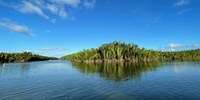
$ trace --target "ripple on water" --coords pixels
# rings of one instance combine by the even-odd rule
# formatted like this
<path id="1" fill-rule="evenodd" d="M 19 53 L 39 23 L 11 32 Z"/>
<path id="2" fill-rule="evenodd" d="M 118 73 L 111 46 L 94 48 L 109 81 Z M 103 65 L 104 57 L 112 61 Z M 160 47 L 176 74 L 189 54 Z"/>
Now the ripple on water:
<path id="1" fill-rule="evenodd" d="M 1 71 L 0 80 L 0 100 L 28 100 L 26 99 L 35 100 L 61 100 L 65 99 L 90 100 L 96 99 L 94 100 L 130 100 L 135 99 L 139 100 L 148 99 L 189 99 L 196 100 L 200 99 L 200 82 L 199 78 L 200 74 L 200 64 L 193 62 L 187 62 L 165 63 L 159 64 L 155 66 L 151 65 L 152 69 L 147 67 L 143 68 L 132 69 L 134 66 L 122 66 L 125 68 L 117 68 L 117 69 L 113 66 L 109 68 L 109 64 L 104 67 L 104 65 L 81 65 L 75 66 L 70 63 L 72 62 L 64 61 L 47 61 L 43 62 L 19 63 L 11 63 L 7 64 L 4 68 L 0 67 L 0 73 Z"/>

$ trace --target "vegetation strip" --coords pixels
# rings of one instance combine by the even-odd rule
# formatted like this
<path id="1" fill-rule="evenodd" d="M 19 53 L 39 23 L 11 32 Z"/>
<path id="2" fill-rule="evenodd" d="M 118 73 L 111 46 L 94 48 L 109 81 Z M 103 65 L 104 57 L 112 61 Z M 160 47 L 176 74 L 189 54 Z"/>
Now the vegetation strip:
<path id="1" fill-rule="evenodd" d="M 143 48 L 139 48 L 137 45 L 130 43 L 127 44 L 123 42 L 119 42 L 115 41 L 114 42 L 106 44 L 101 45 L 99 48 L 94 49 L 94 48 L 81 51 L 76 53 L 61 57 L 62 60 L 69 60 L 77 62 L 126 62 L 124 61 L 131 62 L 140 62 L 159 61 L 179 61 L 196 60 L 200 60 L 200 49 L 193 50 L 179 51 L 173 51 L 175 52 L 169 51 L 165 51 L 165 52 L 153 50 L 148 50 Z"/>
<path id="2" fill-rule="evenodd" d="M 59 58 L 53 57 L 42 56 L 40 55 L 34 54 L 30 52 L 16 53 L 7 53 L 1 52 L 0 55 L 0 63 L 11 62 L 23 62 L 34 61 L 38 61 L 51 60 L 55 60 Z"/>

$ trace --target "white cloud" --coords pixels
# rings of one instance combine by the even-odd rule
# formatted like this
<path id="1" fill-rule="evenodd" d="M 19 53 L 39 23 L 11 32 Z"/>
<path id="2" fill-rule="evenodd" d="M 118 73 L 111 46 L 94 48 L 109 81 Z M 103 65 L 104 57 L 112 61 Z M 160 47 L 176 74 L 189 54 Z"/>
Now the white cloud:
<path id="1" fill-rule="evenodd" d="M 52 4 L 47 4 L 46 9 L 47 9 L 53 13 L 57 14 L 56 13 L 60 10 L 59 9 L 56 5 Z"/>
<path id="2" fill-rule="evenodd" d="M 21 33 L 33 36 L 36 36 L 28 29 L 29 28 L 23 25 L 21 25 L 11 21 L 12 20 L 6 19 L 8 20 L 5 20 L 1 22 L 0 23 L 0 27 L 2 27 L 14 32 Z"/>
<path id="3" fill-rule="evenodd" d="M 54 14 L 60 16 L 62 18 L 67 18 L 68 17 L 68 13 L 65 8 L 65 5 L 62 5 L 54 3 L 47 3 L 46 6 L 47 7 L 42 9 L 50 11 L 53 15 Z"/>
<path id="4" fill-rule="evenodd" d="M 183 45 L 179 44 L 170 43 L 169 46 L 169 48 L 178 48 L 183 47 L 181 46 Z"/>
<path id="5" fill-rule="evenodd" d="M 175 51 L 175 49 L 171 48 L 171 51 Z"/>
<path id="6" fill-rule="evenodd" d="M 64 51 L 68 49 L 62 48 L 41 48 L 40 51 L 51 51 L 55 50 L 60 51 Z"/>
<path id="7" fill-rule="evenodd" d="M 35 5 L 31 2 L 26 1 L 22 1 L 22 3 L 16 6 L 15 7 L 16 10 L 18 10 L 23 13 L 35 13 L 47 19 L 49 19 L 49 17 L 45 14 L 44 13 L 42 9 L 38 6 Z"/>
<path id="8" fill-rule="evenodd" d="M 41 8 L 46 7 L 44 6 L 45 4 L 45 0 L 32 0 L 28 0 L 31 2 L 32 1 L 32 3 L 33 3 Z"/>
<path id="9" fill-rule="evenodd" d="M 84 0 L 83 5 L 86 9 L 93 9 L 95 7 L 96 1 L 97 0 Z"/>
<path id="10" fill-rule="evenodd" d="M 182 50 L 195 49 L 200 48 L 200 44 L 195 44 L 183 45 L 174 43 L 170 43 L 168 47 L 165 47 L 165 50 L 175 51 L 179 50 L 177 51 Z"/>
<path id="11" fill-rule="evenodd" d="M 170 43 L 168 48 L 193 48 L 200 47 L 200 44 L 196 44 L 184 45 L 178 44 Z"/>
<path id="12" fill-rule="evenodd" d="M 77 7 L 79 4 L 80 3 L 82 2 L 79 0 L 52 0 L 52 2 L 62 5 L 68 5 L 73 7 Z"/>
<path id="13" fill-rule="evenodd" d="M 40 50 L 42 51 L 51 50 L 53 49 L 51 48 L 41 48 Z"/>
<path id="14" fill-rule="evenodd" d="M 23 13 L 36 14 L 41 16 L 45 18 L 50 20 L 53 23 L 55 23 L 55 19 L 53 19 L 52 20 L 51 15 L 55 15 L 60 16 L 60 17 L 65 19 L 68 18 L 73 18 L 73 16 L 71 16 L 70 11 L 73 10 L 79 9 L 80 7 L 84 7 L 86 9 L 91 9 L 95 7 L 96 0 L 22 0 L 17 3 L 11 2 L 12 3 L 8 3 L 1 1 L 0 3 L 1 5 L 13 8 Z"/>
<path id="15" fill-rule="evenodd" d="M 61 51 L 66 50 L 68 49 L 62 48 L 56 48 L 56 50 L 60 50 Z"/>
<path id="16" fill-rule="evenodd" d="M 200 47 L 200 44 L 192 44 L 191 47 Z"/>
<path id="17" fill-rule="evenodd" d="M 52 21 L 49 16 L 48 17 L 47 12 L 49 12 L 53 14 L 57 15 L 63 18 L 67 18 L 68 16 L 68 14 L 66 10 L 65 9 L 65 4 L 66 4 L 70 5 L 70 1 L 71 1 L 71 5 L 74 6 L 75 6 L 74 0 L 58 0 L 52 1 L 36 0 L 24 0 L 19 4 L 14 5 L 14 8 L 19 11 L 23 13 L 30 13 L 34 14 L 34 13 L 39 15 L 47 19 L 50 19 L 50 21 L 54 23 L 56 21 Z M 61 2 L 58 2 L 59 1 Z M 62 2 L 64 3 L 61 3 Z"/>
<path id="18" fill-rule="evenodd" d="M 190 4 L 189 0 L 179 0 L 173 5 L 176 6 L 180 6 L 189 5 Z"/>
<path id="19" fill-rule="evenodd" d="M 64 9 L 60 9 L 59 12 L 59 16 L 63 18 L 65 18 L 69 15 L 67 13 Z"/>

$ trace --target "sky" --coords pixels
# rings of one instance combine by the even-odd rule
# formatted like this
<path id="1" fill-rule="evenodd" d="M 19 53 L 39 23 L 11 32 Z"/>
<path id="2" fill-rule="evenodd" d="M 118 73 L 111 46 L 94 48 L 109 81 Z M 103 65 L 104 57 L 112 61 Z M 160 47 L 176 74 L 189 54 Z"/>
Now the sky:
<path id="1" fill-rule="evenodd" d="M 80 51 L 84 49 L 95 48 L 99 47 L 102 44 L 114 41 L 119 41 L 136 44 L 142 48 L 157 50 L 164 50 L 168 51 L 192 49 L 200 48 L 200 0 L 0 0 L 0 45 L 0 52 L 21 52 L 27 50 L 37 54 L 60 57 L 62 56 Z"/>

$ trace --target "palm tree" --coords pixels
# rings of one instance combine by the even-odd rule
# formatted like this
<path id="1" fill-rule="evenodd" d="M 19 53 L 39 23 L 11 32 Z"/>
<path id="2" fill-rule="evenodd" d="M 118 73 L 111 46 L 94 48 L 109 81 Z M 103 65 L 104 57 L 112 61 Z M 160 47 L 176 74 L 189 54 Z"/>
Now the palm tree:
<path id="1" fill-rule="evenodd" d="M 100 47 L 96 49 L 92 49 L 84 50 L 80 52 L 62 57 L 61 59 L 65 59 L 75 61 L 81 61 L 83 62 L 101 60 L 106 62 L 109 61 L 138 61 L 136 62 L 145 61 L 155 61 L 178 60 L 196 60 L 200 59 L 200 49 L 194 50 L 183 51 L 175 52 L 166 52 L 151 50 L 147 50 L 143 48 L 141 49 L 136 45 L 132 43 L 127 44 L 123 42 L 119 42 L 115 41 L 114 42 L 106 44 L 101 45 Z"/>

